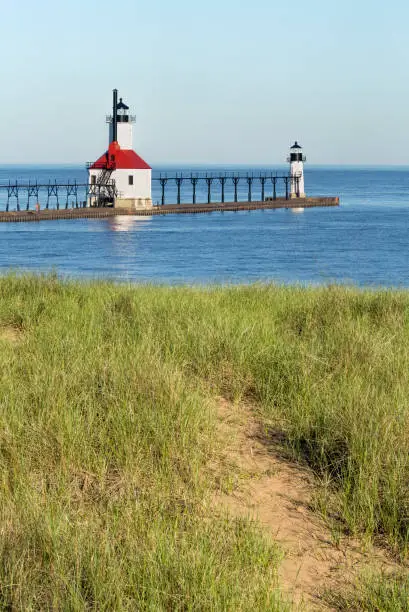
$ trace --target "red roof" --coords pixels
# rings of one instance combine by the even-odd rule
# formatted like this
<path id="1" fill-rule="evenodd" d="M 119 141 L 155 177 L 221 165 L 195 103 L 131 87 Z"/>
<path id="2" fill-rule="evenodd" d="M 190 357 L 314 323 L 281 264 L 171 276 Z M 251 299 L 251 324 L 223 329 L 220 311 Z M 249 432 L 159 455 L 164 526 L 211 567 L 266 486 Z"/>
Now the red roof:
<path id="1" fill-rule="evenodd" d="M 90 169 L 99 169 L 106 168 L 108 165 L 114 169 L 128 169 L 147 170 L 151 170 L 151 167 L 139 156 L 132 150 L 120 149 L 119 145 L 112 147 L 112 145 L 117 143 L 111 143 L 109 151 L 107 151 L 94 163 L 90 167 Z"/>

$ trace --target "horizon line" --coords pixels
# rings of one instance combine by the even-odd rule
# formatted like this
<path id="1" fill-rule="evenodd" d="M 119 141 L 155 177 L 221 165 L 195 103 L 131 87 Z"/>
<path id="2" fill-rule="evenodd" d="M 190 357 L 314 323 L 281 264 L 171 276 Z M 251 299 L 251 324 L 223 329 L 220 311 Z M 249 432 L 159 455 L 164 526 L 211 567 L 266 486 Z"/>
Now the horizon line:
<path id="1" fill-rule="evenodd" d="M 186 167 L 190 168 L 199 167 L 248 167 L 263 168 L 286 167 L 290 164 L 283 162 L 253 163 L 193 162 L 149 162 L 153 170 L 157 167 Z M 403 168 L 401 169 L 409 168 L 409 161 L 407 164 L 387 163 L 309 163 L 305 164 L 305 169 L 312 168 Z M 87 169 L 85 163 L 81 162 L 0 162 L 0 167 L 47 167 L 71 167 Z"/>

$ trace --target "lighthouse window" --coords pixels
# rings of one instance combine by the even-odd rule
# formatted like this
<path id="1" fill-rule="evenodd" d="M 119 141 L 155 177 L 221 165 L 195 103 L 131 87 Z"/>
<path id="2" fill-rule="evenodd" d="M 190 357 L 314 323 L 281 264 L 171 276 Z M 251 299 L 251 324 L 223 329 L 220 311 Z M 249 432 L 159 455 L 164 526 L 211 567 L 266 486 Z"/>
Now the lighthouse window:
<path id="1" fill-rule="evenodd" d="M 134 179 L 133 175 L 129 175 L 128 180 L 129 185 L 133 185 L 134 183 Z"/>
<path id="2" fill-rule="evenodd" d="M 91 184 L 95 185 L 96 183 L 96 177 L 97 176 L 93 175 L 91 177 Z"/>

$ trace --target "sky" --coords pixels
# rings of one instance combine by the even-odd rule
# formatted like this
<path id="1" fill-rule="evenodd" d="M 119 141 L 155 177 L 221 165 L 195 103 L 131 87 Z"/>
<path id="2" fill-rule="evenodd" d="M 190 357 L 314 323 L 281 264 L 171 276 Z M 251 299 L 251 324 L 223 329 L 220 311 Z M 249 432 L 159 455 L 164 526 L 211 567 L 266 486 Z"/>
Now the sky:
<path id="1" fill-rule="evenodd" d="M 254 0 L 250 2 L 227 0 L 144 0 L 96 1 L 0 0 L 1 34 L 0 163 L 83 163 L 96 159 L 106 148 L 109 133 L 104 117 L 111 111 L 112 88 L 117 88 L 137 118 L 134 131 L 134 149 L 151 164 L 283 164 L 294 139 L 301 141 L 310 164 L 409 164 L 409 39 L 407 33 L 409 4 L 403 0 L 341 0 Z"/>

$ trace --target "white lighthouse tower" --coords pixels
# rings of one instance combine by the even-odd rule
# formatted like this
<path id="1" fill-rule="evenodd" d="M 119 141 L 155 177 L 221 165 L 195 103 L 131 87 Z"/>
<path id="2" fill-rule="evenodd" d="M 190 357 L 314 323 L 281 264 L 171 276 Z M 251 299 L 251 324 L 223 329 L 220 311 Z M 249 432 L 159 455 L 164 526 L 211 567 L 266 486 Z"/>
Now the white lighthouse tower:
<path id="1" fill-rule="evenodd" d="M 108 145 L 112 142 L 116 140 L 122 149 L 127 150 L 132 150 L 133 144 L 133 125 L 135 122 L 135 116 L 129 114 L 129 107 L 124 103 L 122 98 L 120 98 L 119 102 L 116 103 L 117 113 L 117 135 L 114 139 L 114 130 L 113 115 L 107 116 L 106 120 L 109 125 L 109 140 Z"/>
<path id="2" fill-rule="evenodd" d="M 151 168 L 133 149 L 133 125 L 135 121 L 135 117 L 129 114 L 129 108 L 121 99 L 118 104 L 118 91 L 113 90 L 113 115 L 106 118 L 109 125 L 109 143 L 108 150 L 95 162 L 89 166 L 89 177 L 90 191 L 89 206 L 105 205 L 109 199 L 106 194 L 111 192 L 111 202 L 116 208 L 143 209 L 152 208 L 151 184 L 152 185 Z M 115 194 L 113 197 L 110 185 L 115 185 Z"/>
<path id="3" fill-rule="evenodd" d="M 296 140 L 294 144 L 290 149 L 290 155 L 288 159 L 290 163 L 291 188 L 290 195 L 291 198 L 305 198 L 304 175 L 304 162 L 307 160 L 303 153 L 302 147 L 301 147 Z"/>

